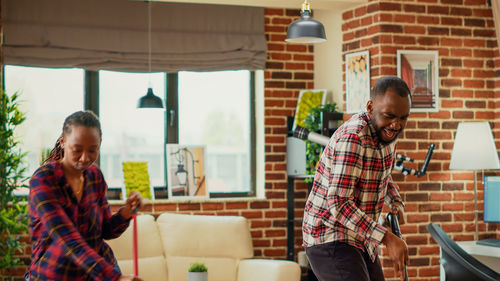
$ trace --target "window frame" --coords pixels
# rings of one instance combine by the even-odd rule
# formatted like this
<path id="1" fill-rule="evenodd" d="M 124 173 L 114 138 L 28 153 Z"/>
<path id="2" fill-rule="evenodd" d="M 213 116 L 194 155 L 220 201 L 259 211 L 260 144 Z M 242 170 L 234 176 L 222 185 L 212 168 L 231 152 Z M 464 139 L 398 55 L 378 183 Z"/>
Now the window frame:
<path id="1" fill-rule="evenodd" d="M 164 167 L 164 179 L 166 188 L 168 189 L 168 182 L 166 144 L 177 144 L 179 139 L 179 122 L 178 118 L 179 108 L 178 102 L 179 90 L 178 72 L 175 73 L 164 73 L 165 77 L 166 85 L 164 101 L 166 101 L 166 106 L 164 112 L 164 143 L 163 147 Z M 256 86 L 255 71 L 249 71 L 250 73 L 250 93 L 249 97 L 250 101 L 250 145 L 249 149 L 250 155 L 250 190 L 247 192 L 209 192 L 209 198 L 229 198 L 256 197 L 256 190 L 257 167 L 256 159 L 257 155 L 256 138 Z M 85 70 L 84 85 L 84 110 L 91 110 L 99 116 L 99 71 L 93 71 Z M 96 161 L 100 165 L 100 158 Z M 167 198 L 169 201 L 171 198 Z"/>

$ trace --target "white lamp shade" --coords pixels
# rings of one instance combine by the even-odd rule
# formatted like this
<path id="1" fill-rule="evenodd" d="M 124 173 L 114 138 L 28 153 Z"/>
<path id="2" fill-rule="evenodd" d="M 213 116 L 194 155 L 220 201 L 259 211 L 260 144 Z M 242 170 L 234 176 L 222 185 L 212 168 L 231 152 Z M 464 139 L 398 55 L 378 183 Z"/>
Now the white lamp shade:
<path id="1" fill-rule="evenodd" d="M 500 165 L 499 161 L 498 154 L 490 126 L 488 122 L 463 122 L 458 124 L 458 126 L 452 152 L 449 169 L 456 170 L 478 170 L 499 169 Z"/>

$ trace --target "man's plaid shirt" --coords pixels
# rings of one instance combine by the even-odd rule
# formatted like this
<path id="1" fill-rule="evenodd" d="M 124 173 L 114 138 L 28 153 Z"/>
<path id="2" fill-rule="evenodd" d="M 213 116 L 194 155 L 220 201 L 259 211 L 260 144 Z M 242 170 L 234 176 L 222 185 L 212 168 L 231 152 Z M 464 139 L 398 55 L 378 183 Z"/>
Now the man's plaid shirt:
<path id="1" fill-rule="evenodd" d="M 367 113 L 363 112 L 354 116 L 337 129 L 323 153 L 319 162 L 312 189 L 306 204 L 303 223 L 303 246 L 306 247 L 335 241 L 344 242 L 363 250 L 367 250 L 373 261 L 377 254 L 377 249 L 387 229 L 377 223 L 385 200 L 389 205 L 395 201 L 403 202 L 398 191 L 399 187 L 392 182 L 391 173 L 394 162 L 395 150 L 395 142 L 385 145 L 379 142 L 375 129 Z"/>

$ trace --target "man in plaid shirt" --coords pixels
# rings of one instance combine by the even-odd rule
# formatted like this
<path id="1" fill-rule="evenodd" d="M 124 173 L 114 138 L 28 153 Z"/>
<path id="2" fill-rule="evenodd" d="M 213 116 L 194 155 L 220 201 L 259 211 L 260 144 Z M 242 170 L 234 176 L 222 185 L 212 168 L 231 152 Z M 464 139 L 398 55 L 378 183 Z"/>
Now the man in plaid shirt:
<path id="1" fill-rule="evenodd" d="M 366 111 L 355 115 L 336 130 L 320 159 L 313 186 L 306 204 L 303 223 L 303 244 L 306 249 L 306 253 L 313 271 L 320 281 L 348 280 L 355 281 L 385 280 L 377 253 L 378 245 L 385 244 L 389 257 L 394 262 L 397 274 L 404 280 L 404 267 L 408 259 L 408 252 L 406 243 L 377 222 L 380 216 L 384 201 L 390 206 L 393 212 L 399 212 L 401 219 L 403 203 L 398 191 L 399 187 L 393 182 L 391 176 L 395 155 L 395 141 L 406 125 L 410 110 L 410 90 L 404 81 L 396 77 L 384 77 L 377 81 L 372 90 L 371 95 L 366 107 Z"/>

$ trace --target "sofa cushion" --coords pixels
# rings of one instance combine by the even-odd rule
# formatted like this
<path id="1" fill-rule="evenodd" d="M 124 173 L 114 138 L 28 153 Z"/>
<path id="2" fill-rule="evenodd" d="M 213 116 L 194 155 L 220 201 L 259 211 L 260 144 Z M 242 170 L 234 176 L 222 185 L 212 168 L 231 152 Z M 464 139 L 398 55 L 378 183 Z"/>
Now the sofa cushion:
<path id="1" fill-rule="evenodd" d="M 149 257 L 163 256 L 163 250 L 159 231 L 153 215 L 141 215 L 137 216 L 138 246 L 138 258 Z M 132 260 L 133 258 L 133 229 L 132 231 L 133 221 L 131 221 L 129 226 L 125 232 L 118 238 L 107 241 L 107 242 L 112 249 L 117 260 L 127 259 Z"/>
<path id="2" fill-rule="evenodd" d="M 236 276 L 237 260 L 230 258 L 218 258 L 208 257 L 204 258 L 198 257 L 188 257 L 168 256 L 167 259 L 167 267 L 171 270 L 168 270 L 168 279 L 178 281 L 187 281 L 187 274 L 189 266 L 193 262 L 204 262 L 208 269 L 208 280 L 225 281 L 236 281 Z"/>
<path id="3" fill-rule="evenodd" d="M 145 281 L 161 281 L 176 280 L 174 279 L 167 279 L 167 265 L 163 256 L 158 256 L 156 257 L 148 257 L 140 258 L 138 266 L 139 276 Z M 121 259 L 123 260 L 118 260 L 118 264 L 121 270 L 124 275 L 133 275 L 133 259 Z"/>
<path id="4" fill-rule="evenodd" d="M 231 216 L 217 216 L 191 215 L 167 213 L 163 213 L 157 218 L 157 222 L 166 256 L 187 257 L 220 257 L 238 259 L 249 258 L 253 257 L 253 248 L 249 225 L 247 220 L 243 217 Z"/>

